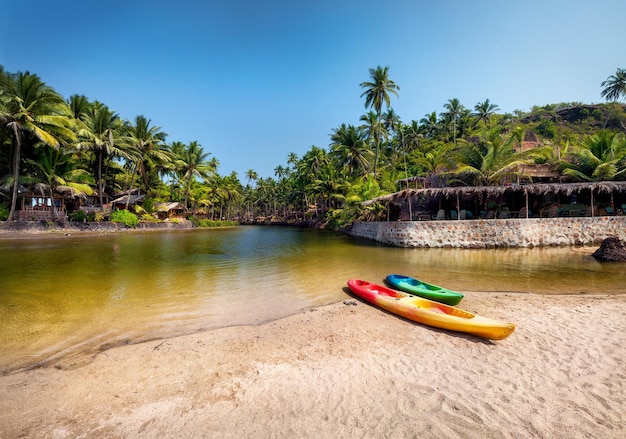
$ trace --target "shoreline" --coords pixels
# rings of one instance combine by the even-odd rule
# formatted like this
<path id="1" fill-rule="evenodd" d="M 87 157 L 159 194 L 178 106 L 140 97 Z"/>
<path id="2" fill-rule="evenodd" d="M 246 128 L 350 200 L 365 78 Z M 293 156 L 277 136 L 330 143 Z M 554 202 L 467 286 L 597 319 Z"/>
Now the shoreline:
<path id="1" fill-rule="evenodd" d="M 58 362 L 50 367 L 19 372 L 0 377 L 0 431 L 8 437 L 107 437 L 111 438 L 134 437 L 422 437 L 506 438 L 529 437 L 622 437 L 626 432 L 621 413 L 626 401 L 624 362 L 626 351 L 626 295 L 569 295 L 549 296 L 513 293 L 469 293 L 459 307 L 486 316 L 516 323 L 518 329 L 505 340 L 493 342 L 462 334 L 430 328 L 397 317 L 354 298 L 358 306 L 348 306 L 341 302 L 307 310 L 256 326 L 235 326 L 105 350 L 82 364 Z"/>

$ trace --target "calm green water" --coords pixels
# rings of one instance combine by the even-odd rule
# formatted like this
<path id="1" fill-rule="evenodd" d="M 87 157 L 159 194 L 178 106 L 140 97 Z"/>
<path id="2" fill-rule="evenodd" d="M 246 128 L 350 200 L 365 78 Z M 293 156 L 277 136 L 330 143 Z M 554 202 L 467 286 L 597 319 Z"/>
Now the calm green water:
<path id="1" fill-rule="evenodd" d="M 172 336 L 231 325 L 254 324 L 291 314 L 312 306 L 330 303 L 349 298 L 343 290 L 349 277 L 381 282 L 388 273 L 408 274 L 459 291 L 508 291 L 550 294 L 605 293 L 626 294 L 626 277 L 623 264 L 599 264 L 590 255 L 596 248 L 507 249 L 503 250 L 415 249 L 390 248 L 329 232 L 277 227 L 240 227 L 230 229 L 140 233 L 98 236 L 62 237 L 39 236 L 33 239 L 3 239 L 0 244 L 0 372 L 47 362 L 56 358 L 94 352 L 114 345 Z"/>

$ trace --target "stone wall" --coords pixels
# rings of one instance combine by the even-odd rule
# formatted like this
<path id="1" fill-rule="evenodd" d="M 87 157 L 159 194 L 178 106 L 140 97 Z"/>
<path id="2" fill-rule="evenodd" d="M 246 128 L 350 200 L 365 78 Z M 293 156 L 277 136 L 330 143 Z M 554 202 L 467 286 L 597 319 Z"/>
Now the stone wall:
<path id="1" fill-rule="evenodd" d="M 608 237 L 615 236 L 626 240 L 626 216 L 601 216 L 595 217 L 504 219 L 476 220 L 460 221 L 456 220 L 442 221 L 355 222 L 347 233 L 353 236 L 359 237 L 398 247 L 446 247 L 469 248 L 520 247 L 553 246 L 566 246 L 592 244 L 598 244 Z"/>

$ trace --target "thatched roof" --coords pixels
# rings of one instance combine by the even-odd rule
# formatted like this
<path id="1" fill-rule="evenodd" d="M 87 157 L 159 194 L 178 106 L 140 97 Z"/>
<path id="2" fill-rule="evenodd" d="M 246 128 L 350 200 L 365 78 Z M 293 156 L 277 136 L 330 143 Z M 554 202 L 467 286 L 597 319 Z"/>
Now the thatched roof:
<path id="1" fill-rule="evenodd" d="M 129 205 L 133 205 L 144 202 L 145 200 L 145 194 L 141 194 L 143 195 L 131 195 Z M 129 196 L 128 195 L 124 195 L 113 200 L 111 203 L 116 204 L 126 204 L 128 201 Z"/>
<path id="2" fill-rule="evenodd" d="M 154 206 L 156 211 L 161 212 L 168 212 L 172 210 L 179 210 L 184 211 L 185 207 L 179 202 L 170 202 L 168 203 L 158 203 Z"/>
<path id="3" fill-rule="evenodd" d="M 523 192 L 528 194 L 541 195 L 552 193 L 560 193 L 568 196 L 575 192 L 582 190 L 589 189 L 599 193 L 609 193 L 615 191 L 626 191 L 626 181 L 601 181 L 603 182 L 567 183 L 540 183 L 519 185 L 515 184 L 503 186 L 471 186 L 449 187 L 414 189 L 406 189 L 398 192 L 368 200 L 362 203 L 365 206 L 378 202 L 388 202 L 397 199 L 407 198 L 421 195 L 435 197 L 444 197 L 448 198 L 452 196 L 468 194 L 479 194 L 486 193 L 492 195 L 500 195 L 508 191 L 514 191 Z"/>

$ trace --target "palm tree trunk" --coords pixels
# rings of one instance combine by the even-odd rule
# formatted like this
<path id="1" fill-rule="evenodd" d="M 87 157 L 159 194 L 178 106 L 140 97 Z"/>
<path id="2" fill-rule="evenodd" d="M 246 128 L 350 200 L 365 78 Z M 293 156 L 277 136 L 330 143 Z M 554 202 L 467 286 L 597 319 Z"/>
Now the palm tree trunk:
<path id="1" fill-rule="evenodd" d="M 13 186 L 12 194 L 10 211 L 8 216 L 7 221 L 12 221 L 15 211 L 17 200 L 17 196 L 19 188 L 19 169 L 21 150 L 21 134 L 16 124 L 14 124 L 13 129 L 14 132 L 15 148 L 13 174 L 14 179 Z"/>
<path id="2" fill-rule="evenodd" d="M 100 207 L 102 210 L 103 200 L 103 188 L 104 186 L 102 178 L 102 157 L 103 153 L 99 150 L 97 155 L 98 165 L 97 163 L 98 169 L 98 183 L 99 199 Z"/>
<path id="3" fill-rule="evenodd" d="M 140 165 L 137 163 L 133 170 L 132 177 L 131 176 L 130 183 L 127 198 L 126 206 L 126 210 L 129 210 L 130 200 L 131 195 L 133 187 L 133 183 L 136 173 L 137 167 Z"/>

